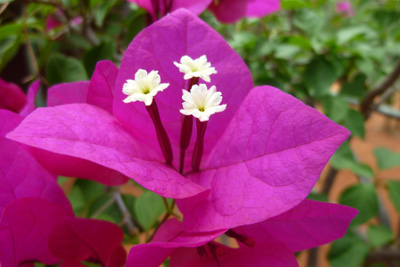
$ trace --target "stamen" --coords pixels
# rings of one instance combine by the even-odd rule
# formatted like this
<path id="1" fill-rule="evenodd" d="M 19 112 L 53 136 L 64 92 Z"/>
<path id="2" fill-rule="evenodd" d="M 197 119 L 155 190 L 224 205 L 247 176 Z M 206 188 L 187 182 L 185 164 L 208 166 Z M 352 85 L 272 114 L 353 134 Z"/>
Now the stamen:
<path id="1" fill-rule="evenodd" d="M 218 254 L 217 250 L 219 247 L 215 244 L 211 242 L 207 243 L 207 244 L 212 255 L 218 267 L 220 267 L 220 263 L 218 258 Z"/>
<path id="2" fill-rule="evenodd" d="M 197 247 L 197 251 L 202 261 L 207 261 L 208 257 L 207 251 L 205 246 L 199 246 L 201 247 Z"/>
<path id="3" fill-rule="evenodd" d="M 225 233 L 228 237 L 234 238 L 247 246 L 253 248 L 255 245 L 255 240 L 247 236 L 243 235 L 237 233 L 231 229 Z"/>

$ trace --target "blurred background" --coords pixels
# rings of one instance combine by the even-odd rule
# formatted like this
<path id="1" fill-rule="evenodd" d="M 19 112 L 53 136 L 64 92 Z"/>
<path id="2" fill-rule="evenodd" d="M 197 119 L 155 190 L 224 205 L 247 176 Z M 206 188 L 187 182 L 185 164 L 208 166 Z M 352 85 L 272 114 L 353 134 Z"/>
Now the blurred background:
<path id="1" fill-rule="evenodd" d="M 256 85 L 271 85 L 291 94 L 319 110 L 335 121 L 347 127 L 352 133 L 351 138 L 341 146 L 331 160 L 309 198 L 352 206 L 359 211 L 345 237 L 331 244 L 298 254 L 300 266 L 375 266 L 400 266 L 400 75 L 400 0 L 361 0 L 345 1 L 319 0 L 282 0 L 280 11 L 260 19 L 243 19 L 234 24 L 223 24 L 218 22 L 211 12 L 205 11 L 200 17 L 223 35 L 228 42 L 242 57 L 250 69 Z M 133 4 L 123 0 L 14 0 L 0 0 L 0 76 L 4 81 L 15 83 L 26 91 L 32 81 L 41 80 L 41 87 L 36 106 L 44 106 L 46 102 L 46 90 L 54 84 L 90 79 L 97 62 L 104 59 L 112 60 L 118 65 L 128 44 L 149 22 L 147 12 Z M 127 248 L 146 239 L 165 210 L 162 198 L 131 182 L 118 189 L 128 210 L 123 212 L 118 207 L 112 191 L 104 186 L 88 180 L 68 179 L 61 177 L 59 181 L 72 203 L 75 211 L 79 216 L 109 220 L 125 227 Z M 126 221 L 127 212 L 143 234 L 132 236 Z"/>

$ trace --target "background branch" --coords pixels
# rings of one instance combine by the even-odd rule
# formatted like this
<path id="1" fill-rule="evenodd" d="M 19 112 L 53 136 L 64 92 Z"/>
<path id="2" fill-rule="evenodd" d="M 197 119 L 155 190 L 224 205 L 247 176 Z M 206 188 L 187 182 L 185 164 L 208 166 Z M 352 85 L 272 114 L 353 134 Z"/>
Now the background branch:
<path id="1" fill-rule="evenodd" d="M 131 236 L 133 236 L 137 234 L 137 231 L 135 226 L 132 220 L 132 216 L 126 206 L 123 200 L 120 192 L 118 187 L 117 187 L 113 194 L 113 199 L 114 197 L 115 201 L 123 216 L 123 223 L 126 225 Z"/>
<path id="2" fill-rule="evenodd" d="M 374 102 L 375 97 L 382 94 L 391 87 L 394 83 L 400 76 L 400 59 L 399 59 L 396 64 L 393 70 L 382 83 L 375 88 L 368 92 L 361 103 L 361 111 L 364 116 L 365 120 L 367 120 L 374 109 L 373 100 Z"/>

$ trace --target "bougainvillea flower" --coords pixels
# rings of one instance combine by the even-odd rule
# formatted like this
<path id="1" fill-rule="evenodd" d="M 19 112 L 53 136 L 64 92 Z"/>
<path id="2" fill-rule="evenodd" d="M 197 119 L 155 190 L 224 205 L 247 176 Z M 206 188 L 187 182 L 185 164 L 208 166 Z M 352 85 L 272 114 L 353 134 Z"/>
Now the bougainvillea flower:
<path id="1" fill-rule="evenodd" d="M 126 256 L 126 252 L 121 244 L 124 236 L 122 229 L 115 224 L 105 221 L 80 218 L 65 218 L 57 224 L 53 228 L 49 238 L 49 247 L 52 254 L 64 260 L 61 266 L 69 265 L 74 266 L 78 266 L 81 261 L 93 262 L 108 267 L 119 267 L 125 265 Z"/>
<path id="2" fill-rule="evenodd" d="M 173 218 L 163 223 L 153 238 L 153 242 L 134 246 L 130 252 L 127 261 L 127 266 L 160 266 L 177 248 L 184 247 L 189 247 L 194 248 L 199 247 L 215 239 L 224 233 L 227 230 L 222 230 L 200 233 L 186 233 L 182 231 L 181 223 L 177 219 Z"/>
<path id="3" fill-rule="evenodd" d="M 158 143 L 153 144 L 156 148 L 148 149 L 141 145 L 139 141 L 134 139 L 112 115 L 113 88 L 118 70 L 112 62 L 104 61 L 98 64 L 88 87 L 86 82 L 82 82 L 70 84 L 61 84 L 49 89 L 49 105 L 59 105 L 50 108 L 38 109 L 46 113 L 50 111 L 48 119 L 58 126 L 51 129 L 57 132 L 50 132 L 46 130 L 40 130 L 42 143 L 51 143 L 60 149 L 47 149 L 46 145 L 33 146 L 32 152 L 39 161 L 53 172 L 64 175 L 88 178 L 110 185 L 121 184 L 121 177 L 125 183 L 126 176 L 132 177 L 141 184 L 162 195 L 177 198 L 188 197 L 203 191 L 202 187 L 186 179 L 174 170 L 157 161 L 161 161 L 154 150 L 158 150 Z M 48 128 L 44 117 L 40 115 L 38 125 Z M 65 135 L 61 140 L 55 136 L 63 131 Z M 53 117 L 65 118 L 65 123 Z M 37 127 L 27 126 L 33 130 Z M 66 142 L 60 146 L 59 141 Z M 65 126 L 70 130 L 62 130 Z M 70 115 L 63 115 L 64 111 Z M 83 103 L 69 105 L 71 103 Z M 65 150 L 68 146 L 70 151 Z M 100 179 L 105 175 L 104 179 Z"/>
<path id="4" fill-rule="evenodd" d="M 110 110 L 111 103 L 107 103 L 107 100 L 103 102 L 103 96 L 108 94 L 115 81 L 118 70 L 112 62 L 106 61 L 100 61 L 97 65 L 92 78 L 90 82 L 84 81 L 58 84 L 48 89 L 48 106 L 52 107 L 62 105 L 73 103 L 92 103 L 105 109 Z M 123 184 L 129 179 L 126 176 L 117 171 L 107 168 L 103 166 L 84 159 L 72 157 L 68 155 L 54 153 L 40 149 L 30 148 L 30 153 L 47 169 L 53 173 L 69 177 L 76 177 L 94 180 L 107 185 L 112 186 Z M 95 87 L 95 93 L 92 92 Z"/>
<path id="5" fill-rule="evenodd" d="M 59 205 L 41 198 L 19 198 L 12 201 L 3 212 L 0 223 L 0 238 L 2 242 L 0 248 L 0 263 L 4 266 L 11 267 L 28 266 L 34 262 L 40 262 L 46 264 L 55 264 L 63 260 L 62 266 L 81 266 L 80 262 L 85 261 L 102 264 L 102 266 L 115 267 L 120 267 L 124 265 L 126 258 L 126 253 L 121 244 L 123 237 L 123 232 L 121 228 L 111 223 L 92 219 L 75 218 L 71 208 L 67 209 Z"/>
<path id="6" fill-rule="evenodd" d="M 127 262 L 129 266 L 139 263 L 149 266 L 158 266 L 170 256 L 170 266 L 214 266 L 217 260 L 221 266 L 265 266 L 266 262 L 270 266 L 298 266 L 294 253 L 303 250 L 322 245 L 342 237 L 345 233 L 351 220 L 356 216 L 357 211 L 349 207 L 328 203 L 306 200 L 292 209 L 278 216 L 256 224 L 243 226 L 231 230 L 226 235 L 237 238 L 240 249 L 233 249 L 211 241 L 219 234 L 225 233 L 223 231 L 208 233 L 183 233 L 181 223 L 175 219 L 171 219 L 161 226 L 151 243 L 134 246 L 130 251 Z M 147 259 L 152 259 L 149 263 Z"/>
<path id="7" fill-rule="evenodd" d="M 5 109 L 10 110 L 14 112 L 18 112 L 25 106 L 27 99 L 26 101 L 26 96 L 22 89 L 17 85 L 12 83 L 9 83 L 1 79 L 0 80 L 0 109 Z"/>
<path id="8" fill-rule="evenodd" d="M 12 201 L 5 209 L 1 218 L 0 225 L 0 238 L 1 242 L 0 251 L 0 261 L 2 266 L 13 267 L 24 266 L 34 261 L 38 261 L 47 264 L 55 264 L 61 260 L 51 253 L 48 246 L 48 240 L 53 227 L 61 220 L 65 217 L 70 217 L 74 216 L 72 209 L 68 210 L 59 205 L 40 198 L 19 198 Z"/>
<path id="9" fill-rule="evenodd" d="M 122 230 L 117 226 L 107 222 L 74 218 L 74 214 L 70 203 L 62 190 L 57 183 L 56 178 L 40 165 L 24 146 L 4 137 L 8 132 L 12 130 L 23 120 L 22 116 L 7 110 L 0 110 L 0 149 L 1 153 L 0 162 L 0 238 L 1 242 L 0 251 L 0 265 L 4 266 L 15 267 L 35 261 L 39 261 L 48 264 L 58 263 L 62 258 L 70 261 L 89 260 L 107 262 L 109 266 L 123 266 L 127 255 L 121 245 L 123 234 Z M 73 255 L 77 249 L 82 253 L 87 250 L 80 250 L 88 247 L 95 248 L 94 252 L 99 252 L 100 257 L 90 254 L 84 254 L 85 258 L 67 257 Z M 65 254 L 59 254 L 54 251 L 49 251 L 48 245 L 53 239 L 52 246 L 55 250 L 62 245 Z M 69 238 L 60 238 L 65 232 L 79 234 Z M 60 226 L 66 226 L 61 232 Z M 57 238 L 51 238 L 52 232 Z M 109 250 L 109 254 L 103 252 Z M 52 231 L 53 227 L 57 228 Z"/>
<path id="10" fill-rule="evenodd" d="M 344 2 L 338 2 L 335 7 L 335 11 L 345 17 L 349 17 L 354 16 L 354 9 L 352 7 L 351 3 L 347 1 L 342 1 Z"/>
<path id="11" fill-rule="evenodd" d="M 224 23 L 233 23 L 244 17 L 263 17 L 267 15 L 280 10 L 280 0 L 213 0 L 208 9 L 212 11 L 218 20 Z"/>
<path id="12" fill-rule="evenodd" d="M 36 109 L 35 102 L 36 98 L 40 88 L 40 82 L 41 81 L 37 80 L 28 88 L 27 99 L 26 105 L 24 107 L 19 113 L 21 116 L 25 117 L 29 114 L 34 110 Z"/>
<path id="13" fill-rule="evenodd" d="M 176 10 L 180 8 L 184 8 L 190 11 L 196 15 L 198 15 L 204 11 L 211 2 L 213 0 L 126 0 L 136 4 L 140 7 L 144 9 L 151 15 L 153 22 Z"/>
<path id="14" fill-rule="evenodd" d="M 51 174 L 38 163 L 30 153 L 23 148 L 20 144 L 5 138 L 5 135 L 12 130 L 22 121 L 23 117 L 7 110 L 0 110 L 0 149 L 1 153 L 0 162 L 0 216 L 4 209 L 12 200 L 23 197 L 38 197 L 60 205 L 67 210 L 71 209 L 71 205 L 56 181 L 55 176 Z"/>
<path id="15" fill-rule="evenodd" d="M 84 104 L 74 104 L 38 109 L 27 117 L 8 137 L 19 142 L 42 149 L 87 160 L 121 172 L 151 190 L 166 197 L 176 198 L 178 206 L 184 215 L 183 226 L 186 232 L 200 232 L 232 228 L 242 225 L 260 222 L 289 210 L 304 200 L 315 184 L 323 168 L 339 145 L 348 137 L 349 132 L 320 113 L 278 89 L 267 86 L 253 88 L 251 76 L 244 62 L 212 28 L 188 11 L 181 9 L 160 20 L 144 30 L 134 39 L 125 52 L 114 88 L 112 114 L 92 105 Z M 194 59 L 205 55 L 217 72 L 212 75 L 210 85 L 214 85 L 223 97 L 224 111 L 212 115 L 207 124 L 199 169 L 191 172 L 190 163 L 197 138 L 192 134 L 181 173 L 179 156 L 183 116 L 179 111 L 182 107 L 182 91 L 190 83 L 175 65 L 185 54 Z M 144 102 L 124 103 L 126 96 L 122 91 L 123 85 L 139 70 L 158 71 L 162 82 L 171 85 L 156 97 L 160 119 L 169 137 L 174 157 L 171 165 L 167 165 L 160 146 L 159 139 Z"/>
<path id="16" fill-rule="evenodd" d="M 46 18 L 46 30 L 49 31 L 53 29 L 61 27 L 67 24 L 67 19 L 63 12 L 62 11 L 58 9 L 58 10 Z M 69 22 L 69 25 L 72 26 L 76 26 L 81 24 L 83 20 L 81 16 L 75 16 L 77 17 L 73 17 Z"/>

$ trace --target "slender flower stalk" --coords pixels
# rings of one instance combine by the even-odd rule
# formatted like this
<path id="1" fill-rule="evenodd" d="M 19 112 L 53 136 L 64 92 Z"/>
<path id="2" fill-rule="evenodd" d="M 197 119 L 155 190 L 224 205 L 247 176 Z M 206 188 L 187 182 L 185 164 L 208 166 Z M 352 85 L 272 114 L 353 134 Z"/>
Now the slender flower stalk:
<path id="1" fill-rule="evenodd" d="M 240 234 L 231 229 L 229 229 L 225 234 L 228 236 L 237 240 L 249 247 L 251 247 L 251 248 L 255 246 L 255 240 L 252 238 L 242 234 Z"/>
<path id="2" fill-rule="evenodd" d="M 192 116 L 184 116 L 184 118 L 181 131 L 180 148 L 180 160 L 179 171 L 182 175 L 184 168 L 184 161 L 186 149 L 188 148 L 190 141 L 192 133 L 193 124 L 193 120 Z M 199 80 L 199 78 L 197 77 L 193 77 L 193 78 L 189 80 L 187 91 L 188 89 L 189 93 L 193 85 L 197 85 Z"/>
<path id="3" fill-rule="evenodd" d="M 193 153 L 192 162 L 192 167 L 193 171 L 199 171 L 199 168 L 201 160 L 203 154 L 204 142 L 204 137 L 207 125 L 207 121 L 202 122 L 198 119 L 196 120 L 197 132 L 197 138 L 195 146 Z"/>
<path id="4" fill-rule="evenodd" d="M 147 73 L 147 70 L 140 69 L 136 72 L 134 80 L 127 80 L 123 87 L 123 93 L 129 96 L 122 101 L 125 103 L 140 101 L 144 103 L 149 114 L 154 124 L 157 136 L 158 141 L 167 164 L 172 166 L 173 155 L 170 141 L 166 131 L 161 121 L 158 108 L 154 98 L 157 93 L 162 91 L 168 87 L 170 83 L 161 83 L 161 79 L 157 71 L 152 70 L 151 72 Z"/>
<path id="5" fill-rule="evenodd" d="M 170 141 L 166 131 L 161 121 L 158 108 L 154 99 L 151 105 L 150 106 L 146 106 L 146 108 L 154 124 L 156 130 L 157 138 L 159 142 L 161 149 L 167 164 L 172 166 L 173 155 Z"/>

